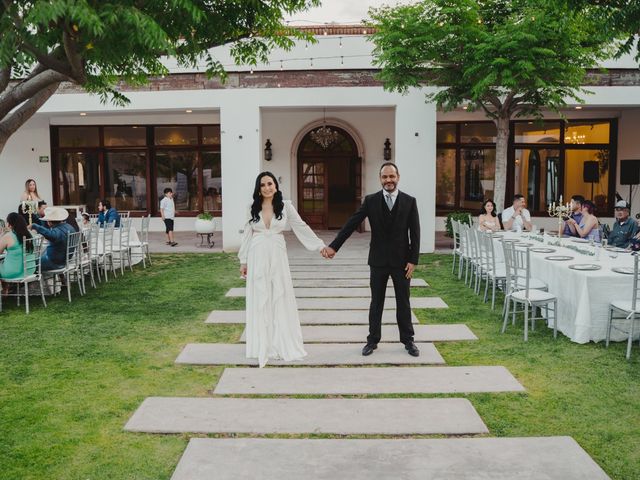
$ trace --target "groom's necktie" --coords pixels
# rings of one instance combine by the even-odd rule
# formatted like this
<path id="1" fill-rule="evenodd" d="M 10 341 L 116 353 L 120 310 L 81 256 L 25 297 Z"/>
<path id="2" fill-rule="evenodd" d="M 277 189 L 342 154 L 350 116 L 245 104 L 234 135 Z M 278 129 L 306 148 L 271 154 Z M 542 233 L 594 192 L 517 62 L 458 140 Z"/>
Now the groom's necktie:
<path id="1" fill-rule="evenodd" d="M 389 210 L 391 211 L 393 207 L 393 201 L 390 194 L 389 196 L 388 193 L 386 196 L 385 194 L 386 203 L 388 207 Z"/>

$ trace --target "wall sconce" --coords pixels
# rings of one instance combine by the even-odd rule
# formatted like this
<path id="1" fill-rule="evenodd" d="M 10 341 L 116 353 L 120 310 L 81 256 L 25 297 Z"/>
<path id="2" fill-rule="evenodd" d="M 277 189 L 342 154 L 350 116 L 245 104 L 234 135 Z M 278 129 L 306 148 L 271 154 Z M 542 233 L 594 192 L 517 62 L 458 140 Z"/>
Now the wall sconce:
<path id="1" fill-rule="evenodd" d="M 264 151 L 264 158 L 267 162 L 272 160 L 272 144 L 269 139 L 266 140 Z"/>
<path id="2" fill-rule="evenodd" d="M 384 143 L 383 157 L 385 161 L 390 161 L 391 159 L 391 144 L 389 138 L 386 138 L 385 142 Z"/>

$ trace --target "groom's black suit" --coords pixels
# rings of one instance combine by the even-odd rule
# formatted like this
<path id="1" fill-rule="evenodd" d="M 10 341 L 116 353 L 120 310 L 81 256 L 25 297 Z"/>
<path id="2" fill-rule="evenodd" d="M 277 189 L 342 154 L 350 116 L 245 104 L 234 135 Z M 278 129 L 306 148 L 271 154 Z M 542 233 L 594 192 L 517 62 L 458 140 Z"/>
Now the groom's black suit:
<path id="1" fill-rule="evenodd" d="M 369 314 L 369 335 L 366 343 L 377 344 L 381 338 L 381 322 L 388 279 L 390 275 L 394 285 L 397 308 L 397 321 L 400 333 L 400 341 L 405 344 L 413 342 L 414 332 L 411 319 L 410 300 L 410 280 L 405 277 L 405 268 L 407 263 L 418 265 L 420 240 L 420 227 L 416 199 L 400 191 L 391 211 L 385 203 L 383 190 L 376 193 L 366 196 L 361 206 L 346 223 L 329 246 L 337 252 L 343 244 L 367 217 L 371 227 L 371 238 L 368 262 L 370 269 L 370 284 L 372 297 Z"/>

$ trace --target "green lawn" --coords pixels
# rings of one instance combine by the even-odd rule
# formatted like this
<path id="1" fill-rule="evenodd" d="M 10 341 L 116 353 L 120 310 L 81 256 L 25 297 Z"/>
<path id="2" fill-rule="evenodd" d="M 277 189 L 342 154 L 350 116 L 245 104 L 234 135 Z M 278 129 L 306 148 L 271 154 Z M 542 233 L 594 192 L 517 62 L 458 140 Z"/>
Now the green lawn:
<path id="1" fill-rule="evenodd" d="M 0 315 L 0 479 L 169 479 L 188 441 L 188 435 L 152 435 L 125 433 L 121 428 L 146 396 L 207 396 L 223 368 L 177 366 L 173 363 L 183 345 L 189 342 L 235 342 L 241 333 L 242 325 L 204 325 L 203 320 L 212 309 L 241 309 L 244 301 L 223 297 L 228 288 L 241 285 L 234 255 L 155 255 L 153 268 L 138 269 L 69 304 L 62 298 L 55 298 L 45 310 L 35 299 L 32 314 L 27 316 L 11 302 Z M 451 306 L 448 310 L 416 311 L 422 323 L 467 323 L 481 341 L 437 345 L 449 365 L 504 365 L 527 387 L 527 394 L 479 394 L 467 395 L 495 436 L 572 435 L 614 479 L 640 479 L 640 349 L 635 345 L 632 361 L 626 362 L 622 343 L 605 350 L 602 344 L 577 345 L 560 336 L 555 342 L 547 328 L 539 328 L 525 345 L 520 328 L 511 328 L 506 335 L 499 335 L 499 316 L 450 275 L 450 258 L 444 255 L 425 256 L 417 274 L 427 280 L 432 287 L 416 294 L 441 296 Z"/>

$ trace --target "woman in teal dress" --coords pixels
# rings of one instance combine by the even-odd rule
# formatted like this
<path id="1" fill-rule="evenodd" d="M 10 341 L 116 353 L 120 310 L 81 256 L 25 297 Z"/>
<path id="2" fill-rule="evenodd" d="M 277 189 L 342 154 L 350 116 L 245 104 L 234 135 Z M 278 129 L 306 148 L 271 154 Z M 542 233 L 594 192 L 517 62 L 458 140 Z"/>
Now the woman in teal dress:
<path id="1" fill-rule="evenodd" d="M 5 253 L 6 255 L 4 259 L 0 264 L 0 280 L 5 279 L 12 279 L 19 278 L 24 276 L 23 246 L 23 237 L 31 238 L 31 233 L 28 229 L 24 218 L 17 213 L 13 212 L 8 215 L 6 222 L 10 230 L 0 238 L 0 254 Z M 8 285 L 2 282 L 2 289 L 3 293 L 7 293 Z M 33 255 L 33 245 L 29 244 L 31 252 L 27 252 L 27 255 Z M 34 271 L 30 271 L 26 274 L 32 274 Z"/>

